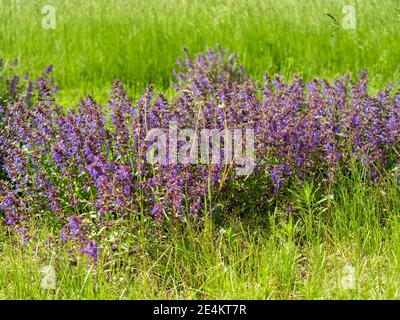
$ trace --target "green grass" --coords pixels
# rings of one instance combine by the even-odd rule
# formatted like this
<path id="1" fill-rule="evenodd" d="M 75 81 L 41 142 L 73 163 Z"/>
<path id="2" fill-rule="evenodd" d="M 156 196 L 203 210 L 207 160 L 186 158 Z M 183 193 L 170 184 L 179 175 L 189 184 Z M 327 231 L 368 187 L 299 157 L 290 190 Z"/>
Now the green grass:
<path id="1" fill-rule="evenodd" d="M 239 54 L 240 60 L 251 74 L 258 77 L 265 71 L 281 73 L 287 78 L 296 73 L 308 79 L 314 76 L 331 78 L 346 73 L 368 68 L 373 86 L 377 88 L 390 81 L 399 81 L 400 37 L 398 31 L 400 27 L 399 5 L 397 0 L 380 0 L 356 1 L 256 0 L 130 0 L 89 0 L 85 1 L 69 0 L 2 0 L 2 8 L 0 12 L 0 56 L 9 59 L 18 57 L 21 63 L 20 70 L 38 72 L 50 63 L 55 65 L 55 76 L 61 86 L 63 99 L 74 102 L 76 97 L 90 92 L 105 93 L 113 79 L 120 78 L 134 92 L 140 92 L 151 81 L 162 89 L 169 88 L 171 81 L 171 71 L 176 65 L 176 58 L 185 44 L 193 54 L 220 43 L 223 47 Z M 341 29 L 343 5 L 356 5 L 357 27 L 354 31 Z M 56 9 L 56 30 L 46 30 L 42 28 L 42 10 L 43 5 L 53 5 Z M 339 32 L 335 33 L 335 45 L 331 45 L 333 20 L 326 13 L 331 14 L 339 24 Z"/>
<path id="2" fill-rule="evenodd" d="M 391 176 L 377 184 L 368 183 L 359 173 L 349 177 L 341 177 L 334 189 L 323 191 L 310 183 L 306 183 L 294 190 L 289 198 L 294 208 L 289 215 L 278 206 L 273 210 L 262 215 L 240 217 L 236 215 L 225 216 L 220 223 L 208 221 L 201 227 L 193 223 L 184 228 L 170 224 L 163 237 L 147 235 L 146 223 L 134 224 L 122 247 L 111 255 L 107 255 L 109 245 L 105 241 L 97 268 L 92 267 L 83 259 L 75 260 L 56 243 L 38 251 L 34 241 L 24 246 L 18 236 L 0 237 L 0 251 L 3 257 L 0 263 L 0 298 L 24 299 L 202 299 L 400 299 L 399 267 L 400 251 L 400 223 L 398 209 L 400 205 L 400 186 Z M 41 269 L 47 265 L 53 265 L 57 274 L 57 289 L 45 290 L 41 287 L 42 276 Z M 347 266 L 354 267 L 355 287 L 349 288 L 342 287 L 342 280 Z M 50 230 L 40 227 L 37 232 L 44 231 L 43 236 L 47 235 Z M 131 247 L 137 248 L 137 253 L 129 254 Z"/>

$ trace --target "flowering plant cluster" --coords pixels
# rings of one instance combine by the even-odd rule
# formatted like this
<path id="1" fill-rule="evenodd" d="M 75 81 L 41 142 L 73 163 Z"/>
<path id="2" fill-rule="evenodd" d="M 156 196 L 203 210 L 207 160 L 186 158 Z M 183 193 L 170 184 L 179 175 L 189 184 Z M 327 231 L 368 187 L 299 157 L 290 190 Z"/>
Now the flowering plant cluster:
<path id="1" fill-rule="evenodd" d="M 266 75 L 263 82 L 258 82 L 247 76 L 234 55 L 229 55 L 219 48 L 191 59 L 187 51 L 184 60 L 178 60 L 181 70 L 173 72 L 177 80 L 175 97 L 169 100 L 161 93 L 155 94 L 151 84 L 136 102 L 131 99 L 120 82 L 114 81 L 108 103 L 103 107 L 90 96 L 81 100 L 79 106 L 65 111 L 57 102 L 55 96 L 56 89 L 50 76 L 51 68 L 47 69 L 38 81 L 31 81 L 27 76 L 22 84 L 17 77 L 7 83 L 8 89 L 1 101 L 0 132 L 0 154 L 4 175 L 0 182 L 0 210 L 4 224 L 21 228 L 33 215 L 40 212 L 55 216 L 63 226 L 60 230 L 60 238 L 65 242 L 71 240 L 80 244 L 82 253 L 96 259 L 98 251 L 95 240 L 87 235 L 88 226 L 81 217 L 90 214 L 92 227 L 99 227 L 135 214 L 149 215 L 161 223 L 164 217 L 184 218 L 188 216 L 200 217 L 213 212 L 218 197 L 224 197 L 229 186 L 238 181 L 245 184 L 247 176 L 236 176 L 231 164 L 202 161 L 178 163 L 169 161 L 161 163 L 146 161 L 153 142 L 148 139 L 148 132 L 156 128 L 167 129 L 172 120 L 178 131 L 190 128 L 196 131 L 203 129 L 223 130 L 250 129 L 254 131 L 254 170 L 248 174 L 260 181 L 267 192 L 277 195 L 294 181 L 316 179 L 330 183 L 353 162 L 360 163 L 374 180 L 385 171 L 397 166 L 400 128 L 400 93 L 391 85 L 372 97 L 368 92 L 367 74 L 363 72 L 355 82 L 349 75 L 331 82 L 314 79 L 307 83 L 297 77 L 287 83 L 281 76 L 270 77 Z M 226 141 L 219 141 L 223 147 L 228 148 Z M 176 143 L 181 146 L 187 141 L 181 140 Z M 169 151 L 166 156 L 170 159 L 174 155 Z M 247 141 L 243 135 L 243 148 Z M 221 159 L 226 155 L 221 150 Z"/>

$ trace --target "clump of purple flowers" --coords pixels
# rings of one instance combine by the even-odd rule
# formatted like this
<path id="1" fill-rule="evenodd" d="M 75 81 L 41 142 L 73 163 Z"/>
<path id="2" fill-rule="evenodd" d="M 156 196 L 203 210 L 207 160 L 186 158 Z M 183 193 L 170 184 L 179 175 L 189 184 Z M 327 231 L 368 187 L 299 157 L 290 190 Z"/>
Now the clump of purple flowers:
<path id="1" fill-rule="evenodd" d="M 79 107 L 66 111 L 56 103 L 53 82 L 45 75 L 36 82 L 29 81 L 26 88 L 17 90 L 13 99 L 7 103 L 0 121 L 0 153 L 8 182 L 0 181 L 0 209 L 7 225 L 19 224 L 35 212 L 46 212 L 69 217 L 61 233 L 62 241 L 75 240 L 81 244 L 82 252 L 97 260 L 98 249 L 95 241 L 87 237 L 79 215 L 93 211 L 97 214 L 94 224 L 98 226 L 110 219 L 124 219 L 127 215 L 146 214 L 161 222 L 165 216 L 181 218 L 188 216 L 201 217 L 204 213 L 213 211 L 213 202 L 225 195 L 224 190 L 242 178 L 237 177 L 231 167 L 223 164 L 149 164 L 145 158 L 149 145 L 145 135 L 153 128 L 167 128 L 169 121 L 176 121 L 178 128 L 209 129 L 254 129 L 256 166 L 252 176 L 268 183 L 264 189 L 277 195 L 294 181 L 316 179 L 330 183 L 353 162 L 363 166 L 373 179 L 377 179 L 384 171 L 398 165 L 400 122 L 400 92 L 391 85 L 374 96 L 369 95 L 367 74 L 363 71 L 355 82 L 347 75 L 331 83 L 314 78 L 309 84 L 297 77 L 287 83 L 281 76 L 270 77 L 266 75 L 263 83 L 253 81 L 238 64 L 235 56 L 226 54 L 219 48 L 199 55 L 193 61 L 186 51 L 185 61 L 179 60 L 181 70 L 176 72 L 176 95 L 172 100 L 154 92 L 150 85 L 136 102 L 131 99 L 120 82 L 114 82 L 107 105 L 102 107 L 91 95 L 81 100 Z"/>
<path id="2" fill-rule="evenodd" d="M 95 263 L 97 263 L 98 257 L 98 253 L 99 249 L 95 240 L 88 238 L 87 234 L 90 229 L 79 216 L 74 215 L 69 218 L 68 223 L 62 228 L 60 237 L 62 242 L 66 242 L 70 240 L 76 243 L 80 248 L 81 253 L 87 255 Z"/>

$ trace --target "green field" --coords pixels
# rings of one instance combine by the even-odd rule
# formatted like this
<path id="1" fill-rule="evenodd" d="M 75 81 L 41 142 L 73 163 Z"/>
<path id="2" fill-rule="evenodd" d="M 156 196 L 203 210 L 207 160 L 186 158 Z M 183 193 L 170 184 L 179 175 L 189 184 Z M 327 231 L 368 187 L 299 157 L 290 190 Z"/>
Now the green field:
<path id="1" fill-rule="evenodd" d="M 205 219 L 204 225 L 190 220 L 186 229 L 171 223 L 155 236 L 148 235 L 153 223 L 149 218 L 138 216 L 124 234 L 117 228 L 112 231 L 125 245 L 115 253 L 101 252 L 97 268 L 89 267 L 85 258 L 76 260 L 60 246 L 52 244 L 39 249 L 34 241 L 24 245 L 20 235 L 11 234 L 0 228 L 0 299 L 289 299 L 400 299 L 400 185 L 391 173 L 377 184 L 371 182 L 358 171 L 342 176 L 330 190 L 308 182 L 293 189 L 285 202 L 295 204 L 295 214 L 286 213 L 281 200 L 260 215 L 242 215 L 237 212 L 226 212 L 220 220 Z M 49 63 L 55 66 L 54 76 L 61 89 L 57 96 L 65 108 L 71 108 L 86 94 L 92 93 L 103 103 L 114 79 L 121 79 L 132 96 L 139 96 L 148 83 L 154 83 L 157 89 L 172 93 L 172 69 L 177 67 L 176 58 L 182 55 L 182 47 L 187 47 L 192 54 L 217 45 L 236 53 L 248 72 L 261 81 L 264 71 L 281 74 L 288 79 L 296 74 L 308 80 L 314 77 L 333 79 L 348 72 L 354 73 L 367 68 L 372 92 L 376 91 L 386 84 L 400 81 L 400 3 L 395 0 L 346 1 L 264 0 L 84 0 L 0 0 L 0 55 L 9 65 L 16 57 L 19 61 L 16 71 L 20 74 L 27 71 L 37 76 Z M 342 29 L 343 5 L 353 5 L 356 9 L 357 26 L 354 30 Z M 51 224 L 41 217 L 31 218 L 38 235 L 58 237 Z M 56 289 L 44 289 L 42 267 L 52 264 L 57 272 Z M 56 28 L 52 30 L 43 29 L 43 5 L 52 5 L 56 10 Z M 354 268 L 353 283 L 349 289 L 343 284 L 347 268 Z"/>
<path id="2" fill-rule="evenodd" d="M 106 92 L 114 79 L 119 78 L 135 92 L 140 92 L 150 81 L 162 89 L 169 88 L 172 77 L 171 71 L 176 65 L 176 58 L 184 45 L 192 52 L 200 52 L 217 44 L 238 54 L 248 73 L 260 77 L 265 70 L 271 73 L 280 73 L 287 77 L 298 74 L 308 79 L 314 76 L 330 78 L 349 72 L 355 73 L 367 67 L 373 85 L 378 86 L 399 79 L 400 41 L 400 6 L 396 0 L 346 1 L 320 0 L 316 1 L 294 0 L 273 1 L 269 0 L 195 0 L 191 1 L 175 0 L 90 0 L 86 1 L 64 0 L 2 0 L 2 9 L 0 13 L 0 56 L 7 59 L 19 58 L 21 71 L 39 72 L 49 64 L 55 65 L 55 76 L 63 91 L 63 97 L 82 95 L 92 92 Z M 346 30 L 341 27 L 343 17 L 342 8 L 345 4 L 356 6 L 357 25 L 355 30 Z M 44 5 L 53 5 L 56 11 L 56 29 L 45 30 L 42 26 L 43 15 L 41 10 Z M 328 14 L 332 15 L 340 25 L 337 31 L 333 28 L 335 24 Z"/>
<path id="3" fill-rule="evenodd" d="M 194 224 L 189 228 L 167 227 L 164 236 L 155 238 L 147 236 L 152 224 L 147 220 L 139 220 L 128 229 L 132 233 L 121 235 L 115 230 L 116 236 L 124 239 L 126 248 L 114 253 L 111 260 L 108 252 L 103 252 L 97 268 L 88 267 L 86 259 L 76 259 L 56 245 L 40 246 L 39 251 L 35 242 L 24 245 L 19 237 L 0 236 L 0 251 L 3 257 L 0 263 L 0 299 L 29 299 L 399 299 L 400 237 L 399 207 L 400 203 L 400 188 L 397 181 L 389 178 L 378 185 L 372 185 L 364 181 L 361 175 L 356 174 L 350 178 L 343 177 L 330 194 L 323 194 L 314 186 L 307 184 L 295 191 L 290 199 L 296 204 L 296 215 L 290 216 L 279 207 L 261 216 L 249 216 L 244 219 L 229 215 L 219 224 L 208 221 L 200 228 Z M 41 269 L 48 265 L 53 266 L 57 273 L 56 289 L 45 290 L 42 286 L 44 276 Z M 346 273 L 348 268 L 355 268 L 350 286 L 346 287 Z M 43 229 L 42 220 L 38 227 L 38 235 L 48 236 L 50 229 Z M 133 247 L 137 250 L 133 253 L 128 249 Z"/>

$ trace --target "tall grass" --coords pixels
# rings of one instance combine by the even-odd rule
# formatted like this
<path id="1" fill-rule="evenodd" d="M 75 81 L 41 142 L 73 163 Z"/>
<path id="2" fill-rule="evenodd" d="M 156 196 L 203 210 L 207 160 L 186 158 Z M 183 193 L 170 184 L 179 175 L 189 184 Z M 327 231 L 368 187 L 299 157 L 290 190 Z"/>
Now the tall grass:
<path id="1" fill-rule="evenodd" d="M 280 1 L 264 0 L 145 0 L 90 0 L 86 1 L 68 0 L 2 0 L 2 8 L 0 12 L 0 55 L 9 59 L 17 57 L 21 60 L 20 70 L 34 70 L 38 72 L 51 63 L 56 67 L 55 77 L 69 95 L 82 94 L 95 91 L 97 95 L 107 90 L 112 80 L 119 78 L 133 89 L 140 90 L 151 81 L 164 89 L 170 86 L 171 70 L 175 65 L 175 60 L 184 45 L 192 52 L 198 52 L 219 43 L 224 47 L 240 54 L 240 60 L 251 74 L 258 77 L 265 69 L 272 73 L 278 72 L 288 77 L 295 73 L 308 79 L 313 76 L 333 78 L 349 71 L 355 72 L 368 67 L 372 84 L 376 86 L 399 78 L 400 38 L 398 31 L 400 25 L 399 12 L 400 6 L 396 0 L 341 1 L 327 0 L 310 1 L 300 0 L 284 0 Z M 356 7 L 357 26 L 355 30 L 344 30 L 341 25 L 343 17 L 342 5 L 352 5 Z M 53 5 L 56 9 L 56 30 L 45 30 L 42 26 L 42 10 L 43 5 Z M 333 31 L 335 23 L 328 13 L 335 18 L 339 26 L 338 31 Z"/>
<path id="2" fill-rule="evenodd" d="M 136 230 L 129 235 L 126 247 L 135 246 L 135 251 L 121 249 L 114 253 L 114 259 L 100 259 L 97 268 L 90 267 L 84 260 L 72 260 L 68 254 L 56 245 L 49 246 L 47 250 L 36 250 L 37 243 L 33 241 L 24 246 L 18 237 L 0 235 L 0 252 L 4 258 L 0 262 L 0 298 L 35 299 L 189 299 L 194 298 L 219 299 L 398 299 L 400 285 L 398 275 L 400 252 L 400 226 L 398 209 L 400 205 L 400 189 L 397 181 L 389 175 L 383 182 L 374 185 L 365 180 L 360 172 L 354 172 L 351 178 L 342 176 L 332 190 L 323 190 L 311 183 L 306 183 L 293 190 L 289 199 L 293 204 L 293 210 L 290 214 L 282 210 L 279 205 L 256 219 L 249 215 L 241 217 L 233 213 L 219 222 L 209 221 L 201 227 L 189 222 L 185 228 L 169 225 L 163 237 L 152 237 L 147 228 L 152 226 L 142 222 L 132 225 Z M 57 284 L 55 289 L 46 290 L 41 287 L 42 276 L 41 271 L 45 265 L 54 265 L 57 275 Z M 349 287 L 344 286 L 342 281 L 349 266 L 354 268 L 354 283 Z M 44 230 L 46 236 L 50 230 Z"/>

